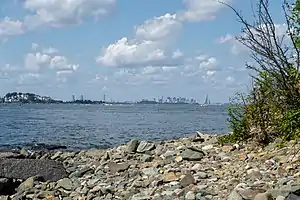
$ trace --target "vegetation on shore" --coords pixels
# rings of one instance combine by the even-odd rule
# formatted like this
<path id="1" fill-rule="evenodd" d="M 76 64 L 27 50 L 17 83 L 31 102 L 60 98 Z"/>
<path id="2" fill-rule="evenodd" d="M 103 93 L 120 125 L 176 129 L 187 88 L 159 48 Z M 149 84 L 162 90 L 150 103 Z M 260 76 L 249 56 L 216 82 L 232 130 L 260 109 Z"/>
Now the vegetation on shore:
<path id="1" fill-rule="evenodd" d="M 253 83 L 252 88 L 249 94 L 238 94 L 232 99 L 229 108 L 229 122 L 233 132 L 231 134 L 220 137 L 219 142 L 223 144 L 239 142 L 252 141 L 265 145 L 277 139 L 283 141 L 298 140 L 300 135 L 300 84 L 299 63 L 300 57 L 299 53 L 300 49 L 300 0 L 293 0 L 293 2 L 284 2 L 283 7 L 287 29 L 287 34 L 284 36 L 277 35 L 277 28 L 274 22 L 268 6 L 270 2 L 267 0 L 258 0 L 256 12 L 254 14 L 255 18 L 253 23 L 249 23 L 236 9 L 228 5 L 235 13 L 242 26 L 242 34 L 235 38 L 242 44 L 248 48 L 256 64 L 245 66 L 253 72 Z"/>

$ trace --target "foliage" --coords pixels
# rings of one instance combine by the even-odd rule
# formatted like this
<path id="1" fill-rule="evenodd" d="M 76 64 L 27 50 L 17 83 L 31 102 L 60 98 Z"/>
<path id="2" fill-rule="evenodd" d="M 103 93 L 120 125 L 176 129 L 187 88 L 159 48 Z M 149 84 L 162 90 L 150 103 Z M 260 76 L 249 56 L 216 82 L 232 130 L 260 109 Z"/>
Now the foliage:
<path id="1" fill-rule="evenodd" d="M 256 61 L 256 65 L 247 65 L 248 68 L 254 70 L 255 74 L 253 77 L 254 83 L 251 92 L 245 97 L 241 98 L 240 94 L 236 95 L 240 103 L 231 104 L 228 109 L 229 111 L 229 123 L 233 133 L 220 138 L 219 142 L 223 143 L 232 142 L 230 143 L 250 140 L 255 141 L 261 144 L 267 144 L 273 141 L 277 138 L 281 138 L 285 141 L 298 139 L 300 135 L 300 75 L 299 71 L 300 29 L 300 0 L 295 0 L 294 3 L 285 3 L 284 8 L 286 19 L 288 38 L 279 38 L 276 34 L 276 28 L 268 8 L 269 0 L 258 0 L 256 18 L 253 24 L 248 23 L 235 9 L 228 5 L 235 12 L 243 26 L 242 33 L 244 34 L 236 39 L 244 45 L 249 48 L 252 58 Z"/>

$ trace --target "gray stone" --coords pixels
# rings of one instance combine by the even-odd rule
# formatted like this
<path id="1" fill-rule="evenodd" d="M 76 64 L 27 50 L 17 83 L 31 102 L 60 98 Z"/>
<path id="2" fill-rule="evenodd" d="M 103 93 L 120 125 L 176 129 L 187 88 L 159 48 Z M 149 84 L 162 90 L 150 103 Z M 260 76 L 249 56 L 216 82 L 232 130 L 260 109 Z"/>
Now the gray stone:
<path id="1" fill-rule="evenodd" d="M 290 194 L 286 199 L 287 200 L 300 200 L 300 196 L 298 196 L 294 194 Z"/>
<path id="2" fill-rule="evenodd" d="M 68 175 L 65 169 L 61 163 L 51 160 L 45 160 L 23 159 L 0 159 L 0 177 L 10 178 L 15 179 L 22 179 L 24 180 L 34 176 L 41 176 L 46 180 L 56 181 L 63 178 L 67 177 Z"/>
<path id="3" fill-rule="evenodd" d="M 256 195 L 254 199 L 255 200 L 272 200 L 273 199 L 271 195 L 267 193 L 260 193 Z"/>
<path id="4" fill-rule="evenodd" d="M 71 174 L 70 173 L 70 177 L 77 177 L 77 178 L 81 177 L 87 173 L 90 172 L 94 172 L 92 171 L 94 170 L 89 167 L 84 167 L 84 168 L 74 172 Z"/>
<path id="5" fill-rule="evenodd" d="M 108 166 L 111 172 L 114 173 L 124 171 L 128 169 L 129 167 L 130 166 L 126 163 L 119 163 L 111 162 L 107 164 L 109 165 Z"/>
<path id="6" fill-rule="evenodd" d="M 181 157 L 185 160 L 192 161 L 199 161 L 204 157 L 204 153 L 202 152 L 197 151 L 189 149 L 187 149 L 181 153 Z"/>
<path id="7" fill-rule="evenodd" d="M 185 196 L 185 199 L 188 200 L 195 200 L 196 198 L 196 196 L 194 192 L 192 191 L 188 191 Z"/>
<path id="8" fill-rule="evenodd" d="M 158 169 L 154 167 L 149 167 L 151 168 L 146 168 L 142 169 L 142 173 L 150 177 L 153 177 L 157 175 L 158 173 Z"/>
<path id="9" fill-rule="evenodd" d="M 233 190 L 230 195 L 229 194 L 228 200 L 244 200 L 240 194 L 235 190 Z"/>
<path id="10" fill-rule="evenodd" d="M 140 153 L 144 153 L 148 151 L 154 150 L 155 148 L 155 144 L 145 141 L 141 141 L 137 148 L 137 152 Z"/>
<path id="11" fill-rule="evenodd" d="M 194 177 L 190 174 L 185 175 L 184 177 L 180 182 L 180 184 L 184 187 L 188 186 L 192 184 L 195 184 L 196 183 Z"/>
<path id="12" fill-rule="evenodd" d="M 63 179 L 62 179 L 58 181 L 57 182 L 56 188 L 62 188 L 66 190 L 70 191 L 75 188 L 74 187 L 74 186 L 72 182 L 69 178 L 65 178 Z"/>
<path id="13" fill-rule="evenodd" d="M 29 189 L 34 187 L 35 180 L 36 181 L 43 181 L 45 180 L 41 177 L 35 176 L 33 177 L 31 177 L 26 180 L 20 184 L 18 188 L 17 189 L 19 192 L 28 190 Z"/>
<path id="14" fill-rule="evenodd" d="M 132 139 L 127 145 L 126 151 L 129 153 L 135 153 L 139 145 L 139 141 L 135 139 Z"/>

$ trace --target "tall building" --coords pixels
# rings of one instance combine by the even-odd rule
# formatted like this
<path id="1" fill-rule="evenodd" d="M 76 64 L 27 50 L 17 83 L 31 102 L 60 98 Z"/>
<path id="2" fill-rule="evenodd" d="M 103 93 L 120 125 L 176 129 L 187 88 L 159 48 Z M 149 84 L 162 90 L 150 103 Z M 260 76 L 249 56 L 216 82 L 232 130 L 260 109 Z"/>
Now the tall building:
<path id="1" fill-rule="evenodd" d="M 72 95 L 72 101 L 75 102 L 76 101 L 75 96 L 76 95 Z"/>
<path id="2" fill-rule="evenodd" d="M 81 95 L 80 98 L 81 101 L 85 100 L 84 99 L 83 95 Z"/>
<path id="3" fill-rule="evenodd" d="M 106 102 L 106 95 L 104 93 L 103 97 L 103 101 Z"/>

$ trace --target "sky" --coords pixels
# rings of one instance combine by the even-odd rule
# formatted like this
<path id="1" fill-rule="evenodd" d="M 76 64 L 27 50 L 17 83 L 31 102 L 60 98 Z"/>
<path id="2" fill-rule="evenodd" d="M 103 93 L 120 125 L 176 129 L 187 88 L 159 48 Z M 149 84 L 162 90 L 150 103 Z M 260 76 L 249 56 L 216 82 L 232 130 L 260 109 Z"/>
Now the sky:
<path id="1" fill-rule="evenodd" d="M 31 92 L 52 97 L 58 99 L 71 100 L 73 94 L 77 97 L 83 94 L 85 99 L 102 100 L 105 93 L 108 99 L 123 101 L 130 100 L 151 99 L 161 97 L 179 97 L 194 98 L 201 102 L 208 96 L 212 102 L 227 102 L 234 93 L 246 91 L 250 84 L 249 71 L 245 69 L 245 62 L 251 62 L 248 50 L 236 41 L 234 37 L 240 35 L 241 25 L 237 22 L 236 17 L 230 9 L 214 0 L 153 0 L 149 1 L 133 0 L 0 0 L 0 96 L 12 91 L 25 92 Z M 276 0 L 270 2 L 270 9 L 274 16 L 274 21 L 278 28 L 278 32 L 283 35 L 285 26 L 281 6 L 282 0 Z M 251 20 L 251 5 L 257 0 L 222 0 L 240 11 L 247 19 Z"/>

